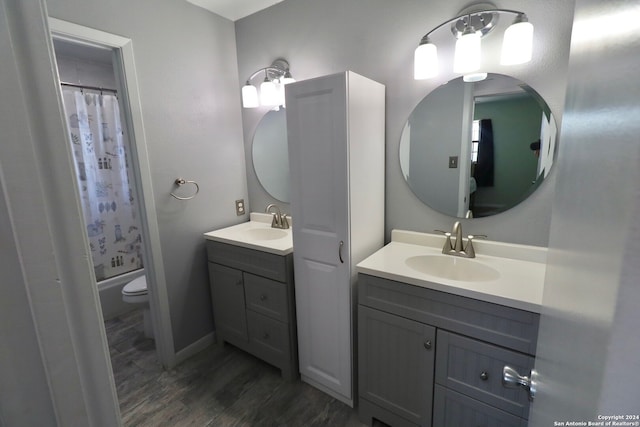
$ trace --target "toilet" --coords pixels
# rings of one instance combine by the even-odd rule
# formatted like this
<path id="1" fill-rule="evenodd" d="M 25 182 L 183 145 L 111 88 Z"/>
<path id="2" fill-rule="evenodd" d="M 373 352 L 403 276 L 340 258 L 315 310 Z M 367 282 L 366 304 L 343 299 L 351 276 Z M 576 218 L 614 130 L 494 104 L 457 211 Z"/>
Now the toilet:
<path id="1" fill-rule="evenodd" d="M 143 311 L 144 333 L 147 338 L 154 338 L 153 329 L 150 310 L 146 276 L 142 275 L 133 280 L 125 285 L 122 290 L 122 298 L 124 302 L 134 304 L 139 304 L 143 305 Z"/>

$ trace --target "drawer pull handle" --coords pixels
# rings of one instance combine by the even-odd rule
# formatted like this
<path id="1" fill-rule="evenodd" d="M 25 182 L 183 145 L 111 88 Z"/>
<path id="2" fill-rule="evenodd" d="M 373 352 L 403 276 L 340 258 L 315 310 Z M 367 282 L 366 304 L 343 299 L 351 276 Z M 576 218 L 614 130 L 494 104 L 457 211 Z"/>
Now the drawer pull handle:
<path id="1" fill-rule="evenodd" d="M 264 332 L 263 335 L 263 339 L 268 340 L 270 336 L 269 336 L 268 332 Z"/>
<path id="2" fill-rule="evenodd" d="M 486 371 L 482 371 L 484 372 L 481 372 L 480 376 L 481 380 L 486 381 L 488 380 L 489 376 L 487 372 Z"/>
<path id="3" fill-rule="evenodd" d="M 340 241 L 339 244 L 339 249 L 338 253 L 340 262 L 343 263 L 344 263 L 344 261 L 342 255 L 342 249 L 344 245 L 344 241 Z"/>
<path id="4" fill-rule="evenodd" d="M 267 299 L 267 295 L 263 294 L 261 294 L 259 298 L 261 302 L 262 301 L 266 301 Z"/>
<path id="5" fill-rule="evenodd" d="M 423 345 L 425 349 L 430 350 L 432 348 L 432 344 L 431 340 L 428 340 L 424 342 Z"/>
<path id="6" fill-rule="evenodd" d="M 512 388 L 521 387 L 527 390 L 530 402 L 534 400 L 537 389 L 537 383 L 535 379 L 537 374 L 535 370 L 531 371 L 530 377 L 520 375 L 516 370 L 509 366 L 505 365 L 503 368 L 503 374 L 502 383 L 505 388 Z"/>

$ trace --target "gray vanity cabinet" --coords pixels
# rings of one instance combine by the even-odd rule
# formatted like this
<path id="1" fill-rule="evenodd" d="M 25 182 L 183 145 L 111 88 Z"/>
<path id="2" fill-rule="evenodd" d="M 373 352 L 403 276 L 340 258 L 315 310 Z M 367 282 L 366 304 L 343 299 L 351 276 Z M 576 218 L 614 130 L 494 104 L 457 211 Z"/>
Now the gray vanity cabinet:
<path id="1" fill-rule="evenodd" d="M 361 421 L 369 425 L 376 418 L 394 427 L 428 426 L 441 427 L 473 426 L 514 427 L 526 427 L 530 403 L 527 392 L 522 389 L 505 388 L 502 384 L 502 369 L 506 364 L 527 375 L 533 367 L 539 319 L 538 314 L 372 276 L 360 274 L 358 278 L 358 316 L 359 412 Z"/>
<path id="2" fill-rule="evenodd" d="M 212 300 L 217 339 L 219 343 L 227 342 L 260 358 L 280 369 L 284 378 L 292 379 L 298 376 L 297 340 L 294 295 L 292 254 L 282 256 L 229 244 L 213 241 L 207 241 L 207 249 Z"/>

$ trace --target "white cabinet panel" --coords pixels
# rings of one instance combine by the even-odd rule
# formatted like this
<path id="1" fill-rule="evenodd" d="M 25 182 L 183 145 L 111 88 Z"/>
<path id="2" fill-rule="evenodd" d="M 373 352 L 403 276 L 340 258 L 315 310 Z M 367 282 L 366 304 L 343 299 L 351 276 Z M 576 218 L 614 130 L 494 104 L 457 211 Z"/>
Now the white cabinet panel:
<path id="1" fill-rule="evenodd" d="M 374 251 L 383 245 L 384 184 L 384 86 L 352 73 L 347 72 L 291 84 L 287 86 L 287 123 L 292 184 L 291 211 L 293 218 L 294 263 L 298 325 L 300 370 L 302 379 L 352 405 L 352 352 L 353 270 L 357 261 L 351 256 L 354 243 L 351 224 L 355 221 L 368 221 L 351 216 L 350 181 L 353 177 L 350 159 L 352 147 L 366 146 L 365 155 L 359 158 L 357 170 L 363 177 L 376 176 L 366 190 L 375 196 L 363 200 L 366 206 L 359 206 L 358 212 L 365 208 L 369 217 L 378 219 L 367 228 L 367 235 L 377 236 L 372 246 L 370 236 L 367 245 Z M 352 116 L 359 119 L 355 125 L 348 120 Z M 357 97 L 351 91 L 365 92 Z M 352 99 L 359 100 L 355 105 L 350 104 Z"/>

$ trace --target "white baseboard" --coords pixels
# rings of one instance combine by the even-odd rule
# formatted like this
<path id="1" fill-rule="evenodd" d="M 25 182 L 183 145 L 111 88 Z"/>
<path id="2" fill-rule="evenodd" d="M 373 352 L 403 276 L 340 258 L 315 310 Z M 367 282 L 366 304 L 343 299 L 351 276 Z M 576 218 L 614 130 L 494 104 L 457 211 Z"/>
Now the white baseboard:
<path id="1" fill-rule="evenodd" d="M 215 331 L 206 335 L 197 341 L 191 344 L 180 351 L 176 352 L 175 357 L 175 365 L 177 365 L 194 355 L 205 349 L 211 345 L 215 342 Z"/>

